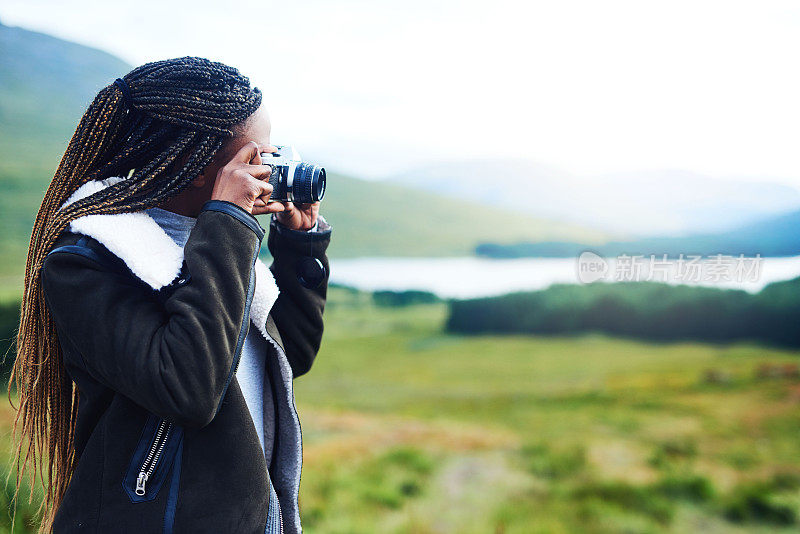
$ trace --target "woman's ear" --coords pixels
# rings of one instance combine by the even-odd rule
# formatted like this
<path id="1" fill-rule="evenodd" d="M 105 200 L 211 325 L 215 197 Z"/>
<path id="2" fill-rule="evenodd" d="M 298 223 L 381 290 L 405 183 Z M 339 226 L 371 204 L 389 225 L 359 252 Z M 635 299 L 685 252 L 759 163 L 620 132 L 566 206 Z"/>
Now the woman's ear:
<path id="1" fill-rule="evenodd" d="M 199 189 L 203 188 L 206 184 L 206 177 L 204 172 L 203 174 L 199 175 L 196 179 L 192 181 L 191 186 L 195 188 Z"/>

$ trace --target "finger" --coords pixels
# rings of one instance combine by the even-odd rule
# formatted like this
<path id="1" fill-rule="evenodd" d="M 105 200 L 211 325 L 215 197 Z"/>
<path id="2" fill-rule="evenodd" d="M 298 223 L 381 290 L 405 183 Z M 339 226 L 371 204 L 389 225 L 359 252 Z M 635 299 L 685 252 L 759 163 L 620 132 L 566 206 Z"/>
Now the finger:
<path id="1" fill-rule="evenodd" d="M 261 148 L 261 152 L 273 153 L 278 151 L 278 148 L 272 145 L 265 145 L 267 146 Z"/>
<path id="2" fill-rule="evenodd" d="M 278 148 L 274 146 L 270 145 L 260 146 L 258 152 L 258 157 L 254 157 L 249 163 L 254 164 L 260 165 L 264 163 L 264 158 L 261 157 L 261 154 L 265 153 L 269 154 L 277 152 Z"/>
<path id="3" fill-rule="evenodd" d="M 241 168 L 247 173 L 254 178 L 260 181 L 268 181 L 272 170 L 270 165 L 252 164 L 246 164 Z"/>
<path id="4" fill-rule="evenodd" d="M 267 204 L 266 209 L 266 213 L 279 213 L 284 211 L 284 206 L 279 202 L 271 202 Z"/>
<path id="5" fill-rule="evenodd" d="M 250 141 L 241 148 L 239 150 L 234 156 L 231 160 L 232 161 L 240 162 L 245 164 L 250 162 L 254 157 L 259 156 L 259 149 L 258 144 L 254 141 Z"/>
<path id="6" fill-rule="evenodd" d="M 273 191 L 273 186 L 266 181 L 258 180 L 254 180 L 252 183 L 257 189 L 255 196 L 256 200 L 260 199 L 267 203 Z"/>
<path id="7" fill-rule="evenodd" d="M 312 218 L 313 220 L 318 215 L 319 211 L 319 201 L 314 203 L 310 203 L 299 205 L 298 208 L 303 214 Z"/>
<path id="8" fill-rule="evenodd" d="M 258 215 L 276 213 L 280 213 L 283 209 L 282 205 L 278 202 L 271 202 L 263 203 L 263 201 L 259 204 L 258 199 L 255 204 L 252 211 L 253 215 Z"/>

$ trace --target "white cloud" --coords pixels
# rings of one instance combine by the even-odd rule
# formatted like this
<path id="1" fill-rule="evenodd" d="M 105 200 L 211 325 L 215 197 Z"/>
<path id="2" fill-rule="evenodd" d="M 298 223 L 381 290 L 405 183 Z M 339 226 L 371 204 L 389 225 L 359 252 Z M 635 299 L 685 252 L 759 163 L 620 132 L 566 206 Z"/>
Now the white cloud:
<path id="1" fill-rule="evenodd" d="M 276 135 L 325 158 L 329 165 L 371 174 L 391 172 L 421 161 L 478 154 L 530 158 L 585 174 L 645 168 L 683 168 L 706 173 L 775 177 L 800 186 L 800 160 L 796 155 L 800 117 L 800 75 L 796 66 L 800 40 L 800 8 L 793 2 L 676 1 L 670 2 L 622 1 L 499 2 L 425 1 L 260 2 L 249 0 L 236 3 L 138 0 L 133 2 L 6 0 L 0 8 L 0 20 L 104 48 L 133 63 L 190 54 L 218 59 L 241 68 L 266 92 Z"/>

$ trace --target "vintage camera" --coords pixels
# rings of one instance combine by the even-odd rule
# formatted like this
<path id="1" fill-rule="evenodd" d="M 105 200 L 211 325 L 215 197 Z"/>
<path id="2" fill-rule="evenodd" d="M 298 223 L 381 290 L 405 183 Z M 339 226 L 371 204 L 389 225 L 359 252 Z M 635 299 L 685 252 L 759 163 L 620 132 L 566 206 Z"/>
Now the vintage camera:
<path id="1" fill-rule="evenodd" d="M 281 146 L 275 145 L 278 150 L 273 153 L 261 152 L 262 164 L 268 165 L 272 167 L 269 183 L 273 186 L 273 191 L 268 201 L 288 201 L 299 204 L 313 203 L 322 200 L 326 187 L 326 173 L 323 167 L 302 161 L 296 150 L 290 146 Z"/>

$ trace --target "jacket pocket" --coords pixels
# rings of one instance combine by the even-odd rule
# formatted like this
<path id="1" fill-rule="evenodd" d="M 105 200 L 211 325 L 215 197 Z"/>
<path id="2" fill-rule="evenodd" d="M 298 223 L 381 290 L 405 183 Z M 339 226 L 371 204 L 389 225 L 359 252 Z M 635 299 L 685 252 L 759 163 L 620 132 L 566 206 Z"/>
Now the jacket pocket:
<path id="1" fill-rule="evenodd" d="M 123 486 L 132 503 L 148 502 L 155 499 L 168 474 L 182 443 L 183 437 L 183 427 L 159 418 L 153 414 L 149 414 L 123 480 Z"/>

